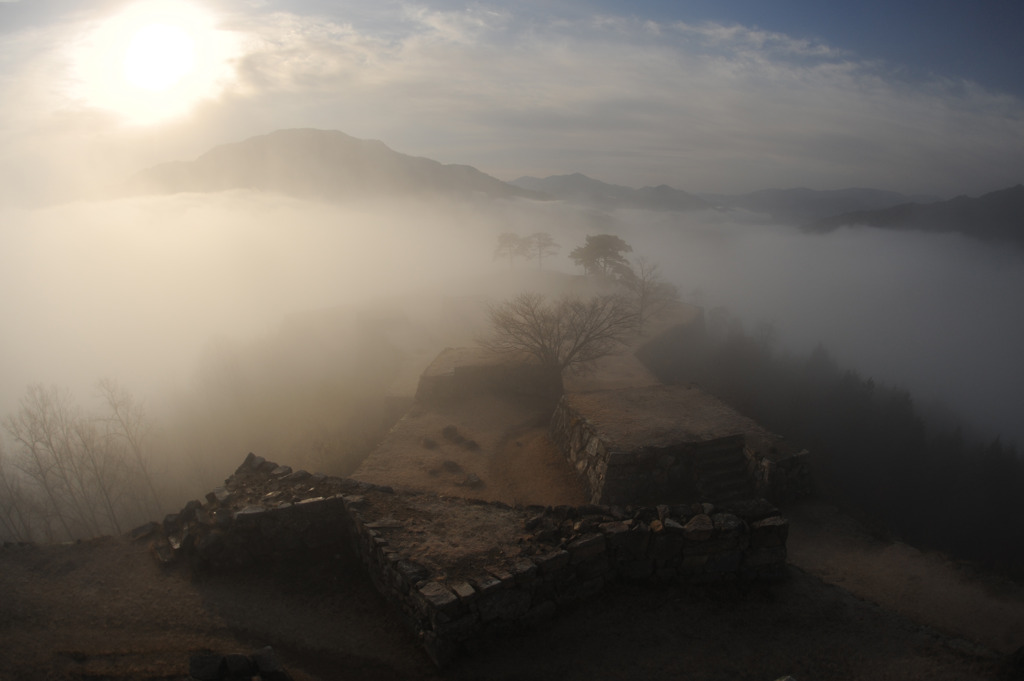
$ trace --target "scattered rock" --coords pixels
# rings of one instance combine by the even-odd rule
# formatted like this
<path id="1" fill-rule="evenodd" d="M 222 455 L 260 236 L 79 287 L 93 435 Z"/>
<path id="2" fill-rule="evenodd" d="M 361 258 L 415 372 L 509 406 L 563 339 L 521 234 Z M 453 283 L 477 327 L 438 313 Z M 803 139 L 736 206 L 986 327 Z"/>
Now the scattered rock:
<path id="1" fill-rule="evenodd" d="M 686 538 L 691 541 L 705 541 L 711 538 L 714 532 L 714 524 L 710 516 L 704 513 L 695 516 L 687 523 L 683 527 L 683 533 Z"/>

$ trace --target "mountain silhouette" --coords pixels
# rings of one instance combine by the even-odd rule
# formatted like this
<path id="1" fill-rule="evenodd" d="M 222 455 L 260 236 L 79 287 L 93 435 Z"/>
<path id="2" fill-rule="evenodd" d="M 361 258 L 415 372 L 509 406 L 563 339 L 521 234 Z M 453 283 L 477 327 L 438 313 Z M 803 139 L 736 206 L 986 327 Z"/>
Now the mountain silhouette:
<path id="1" fill-rule="evenodd" d="M 810 231 L 829 231 L 840 227 L 857 225 L 895 229 L 909 229 L 933 232 L 959 232 L 977 239 L 1010 241 L 1024 247 L 1024 185 L 1017 185 L 1012 187 L 988 193 L 976 198 L 960 196 L 950 200 L 926 204 L 916 203 L 906 203 L 881 210 L 852 212 L 815 221 L 805 227 Z"/>
<path id="2" fill-rule="evenodd" d="M 216 147 L 193 161 L 164 163 L 139 172 L 128 180 L 125 190 L 130 194 L 159 194 L 185 192 L 214 192 L 235 189 L 253 189 L 306 198 L 331 199 L 389 195 L 440 195 L 545 198 L 535 193 L 501 181 L 468 165 L 445 165 L 430 159 L 402 154 L 375 140 L 361 140 L 337 131 L 292 128 Z"/>
<path id="3" fill-rule="evenodd" d="M 844 213 L 881 209 L 913 201 L 932 201 L 933 197 L 915 197 L 889 191 L 865 188 L 850 188 L 835 190 L 814 190 L 803 188 L 787 189 L 767 189 L 739 195 L 715 194 L 701 194 L 703 198 L 719 206 L 729 208 L 740 208 L 754 212 L 766 214 L 778 222 L 799 225 Z"/>
<path id="4" fill-rule="evenodd" d="M 623 207 L 644 208 L 654 210 L 683 211 L 712 209 L 713 205 L 695 195 L 664 185 L 636 189 L 619 185 L 608 184 L 579 173 L 567 175 L 551 176 L 544 178 L 526 176 L 513 180 L 511 184 L 524 189 L 542 193 L 554 198 L 606 208 Z"/>

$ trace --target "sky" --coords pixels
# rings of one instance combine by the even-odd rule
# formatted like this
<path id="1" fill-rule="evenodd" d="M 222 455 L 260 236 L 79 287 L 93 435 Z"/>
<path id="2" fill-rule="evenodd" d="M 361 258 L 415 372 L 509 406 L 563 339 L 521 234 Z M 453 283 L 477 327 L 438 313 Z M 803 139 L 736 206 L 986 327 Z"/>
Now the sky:
<path id="1" fill-rule="evenodd" d="M 134 172 L 160 162 L 193 159 L 213 146 L 284 128 L 309 127 L 340 130 L 356 137 L 381 140 L 396 150 L 449 163 L 469 164 L 502 179 L 578 172 L 630 187 L 665 184 L 689 191 L 735 193 L 775 187 L 873 187 L 942 198 L 985 193 L 1024 182 L 1024 43 L 1016 33 L 1024 23 L 1024 5 L 1017 0 L 825 3 L 800 0 L 722 2 L 529 0 L 517 3 L 288 0 L 0 1 L 0 206 L 54 202 L 110 190 Z"/>

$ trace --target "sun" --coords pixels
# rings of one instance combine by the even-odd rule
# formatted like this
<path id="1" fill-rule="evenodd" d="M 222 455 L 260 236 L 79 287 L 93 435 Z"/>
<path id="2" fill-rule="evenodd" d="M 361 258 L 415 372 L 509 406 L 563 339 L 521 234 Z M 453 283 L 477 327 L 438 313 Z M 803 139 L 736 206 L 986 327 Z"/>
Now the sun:
<path id="1" fill-rule="evenodd" d="M 136 87 L 153 91 L 161 91 L 173 86 L 179 82 L 193 70 L 195 63 L 195 46 L 192 38 L 187 31 L 179 26 L 157 23 L 144 26 L 133 36 L 124 56 L 124 76 L 128 83 Z"/>
<path id="2" fill-rule="evenodd" d="M 239 48 L 235 34 L 218 28 L 216 18 L 208 9 L 183 0 L 142 0 L 128 5 L 118 13 L 95 23 L 70 47 L 72 68 L 72 98 L 86 106 L 111 112 L 127 123 L 141 125 L 152 124 L 183 115 L 194 108 L 201 100 L 215 96 L 230 84 L 233 77 L 232 60 Z"/>

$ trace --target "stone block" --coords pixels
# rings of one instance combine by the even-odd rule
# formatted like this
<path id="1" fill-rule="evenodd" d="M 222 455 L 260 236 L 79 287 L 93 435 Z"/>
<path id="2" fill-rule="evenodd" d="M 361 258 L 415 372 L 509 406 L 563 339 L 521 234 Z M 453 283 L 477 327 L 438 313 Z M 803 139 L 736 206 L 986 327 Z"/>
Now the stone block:
<path id="1" fill-rule="evenodd" d="M 511 571 L 515 579 L 516 584 L 521 586 L 528 585 L 534 582 L 537 577 L 538 567 L 531 560 L 524 558 L 513 564 Z"/>
<path id="2" fill-rule="evenodd" d="M 566 583 L 561 586 L 558 591 L 558 596 L 559 602 L 576 602 L 590 598 L 598 594 L 604 587 L 606 581 L 602 578 L 595 578 L 590 580 L 574 580 Z"/>
<path id="3" fill-rule="evenodd" d="M 709 554 L 699 554 L 697 555 L 684 555 L 680 567 L 680 571 L 685 574 L 695 574 L 703 571 L 704 567 L 708 560 Z"/>
<path id="4" fill-rule="evenodd" d="M 429 578 L 431 573 L 427 568 L 411 560 L 400 560 L 395 565 L 395 570 L 407 584 L 413 585 L 418 582 Z"/>
<path id="5" fill-rule="evenodd" d="M 700 513 L 692 518 L 683 527 L 683 533 L 687 540 L 692 541 L 704 541 L 710 539 L 714 532 L 714 524 L 710 516 L 706 513 Z"/>
<path id="6" fill-rule="evenodd" d="M 572 555 L 566 550 L 559 549 L 545 554 L 538 555 L 533 557 L 533 562 L 536 564 L 541 575 L 548 575 L 556 572 L 562 569 L 568 565 Z"/>
<path id="7" fill-rule="evenodd" d="M 516 581 L 515 577 L 511 572 L 500 566 L 489 566 L 484 568 L 491 576 L 500 581 L 505 588 L 511 588 L 515 586 Z"/>
<path id="8" fill-rule="evenodd" d="M 570 563 L 575 564 L 590 560 L 605 553 L 606 549 L 606 541 L 603 535 L 599 533 L 589 533 L 580 537 L 568 544 L 566 548 L 570 553 L 572 557 Z"/>
<path id="9" fill-rule="evenodd" d="M 584 580 L 589 580 L 599 577 L 606 578 L 612 573 L 613 569 L 606 556 L 602 555 L 592 559 L 575 565 L 575 570 L 579 579 Z"/>
<path id="10" fill-rule="evenodd" d="M 476 601 L 477 597 L 477 592 L 472 585 L 465 581 L 460 581 L 449 585 L 453 592 L 465 605 L 469 605 Z"/>
<path id="11" fill-rule="evenodd" d="M 716 533 L 731 533 L 742 532 L 745 528 L 745 524 L 742 519 L 735 515 L 730 513 L 716 513 L 711 516 Z"/>
<path id="12" fill-rule="evenodd" d="M 650 558 L 657 561 L 670 561 L 674 562 L 679 560 L 683 552 L 684 540 L 683 535 L 669 532 L 663 532 L 652 535 L 647 553 Z"/>
<path id="13" fill-rule="evenodd" d="M 475 613 L 468 613 L 456 619 L 437 624 L 434 629 L 437 636 L 455 640 L 463 640 L 472 636 L 478 632 L 481 626 L 481 620 L 479 615 Z"/>
<path id="14" fill-rule="evenodd" d="M 598 530 L 605 536 L 609 548 L 616 551 L 622 548 L 628 540 L 631 523 L 623 521 L 615 521 L 598 524 Z"/>
<path id="15" fill-rule="evenodd" d="M 662 522 L 664 531 L 672 533 L 684 533 L 684 525 L 670 517 L 666 517 Z"/>
<path id="16" fill-rule="evenodd" d="M 788 537 L 789 523 L 787 519 L 780 516 L 774 516 L 751 523 L 751 530 L 750 545 L 754 548 L 776 547 L 785 545 Z"/>
<path id="17" fill-rule="evenodd" d="M 618 573 L 625 581 L 645 581 L 651 578 L 653 574 L 654 565 L 652 559 L 644 559 L 642 560 L 632 560 L 624 561 L 618 564 Z"/>
<path id="18" fill-rule="evenodd" d="M 522 589 L 500 589 L 489 593 L 481 595 L 477 605 L 481 620 L 485 622 L 497 619 L 512 620 L 519 618 L 526 614 L 530 608 L 531 598 L 530 594 Z"/>
<path id="19" fill-rule="evenodd" d="M 620 559 L 640 559 L 645 557 L 648 551 L 652 534 L 650 528 L 646 523 L 638 521 L 634 521 L 632 526 L 628 533 L 622 539 L 618 549 L 618 555 Z"/>
<path id="20" fill-rule="evenodd" d="M 708 555 L 704 568 L 705 572 L 720 573 L 737 573 L 739 570 L 744 558 L 744 552 L 739 549 L 732 550 Z"/>
<path id="21" fill-rule="evenodd" d="M 502 581 L 488 574 L 470 580 L 470 582 L 482 597 L 503 589 Z"/>
<path id="22" fill-rule="evenodd" d="M 443 613 L 450 618 L 460 614 L 460 604 L 456 595 L 442 583 L 431 580 L 416 590 L 419 599 L 418 606 L 424 614 L 430 615 L 432 611 Z"/>

